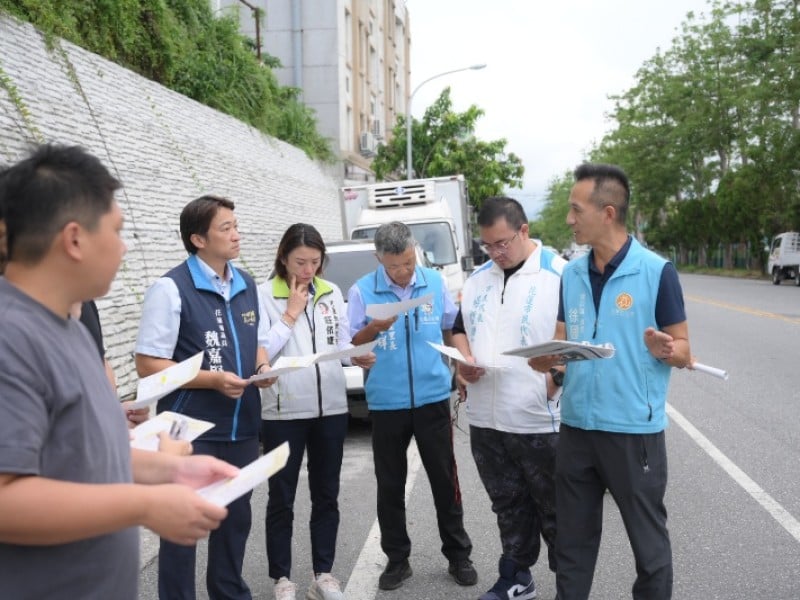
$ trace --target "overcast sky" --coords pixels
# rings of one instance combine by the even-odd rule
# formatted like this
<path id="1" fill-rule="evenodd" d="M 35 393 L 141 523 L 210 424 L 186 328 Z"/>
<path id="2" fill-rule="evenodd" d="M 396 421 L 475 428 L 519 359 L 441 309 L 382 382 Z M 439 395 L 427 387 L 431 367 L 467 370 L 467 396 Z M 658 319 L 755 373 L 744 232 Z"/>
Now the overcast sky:
<path id="1" fill-rule="evenodd" d="M 660 49 L 668 50 L 688 12 L 709 12 L 704 0 L 406 0 L 411 22 L 411 90 L 430 76 L 446 71 L 483 63 L 488 67 L 478 71 L 467 71 L 438 78 L 423 85 L 413 98 L 412 113 L 417 119 L 449 84 L 455 111 L 461 112 L 474 103 L 486 112 L 477 124 L 477 137 L 487 140 L 506 138 L 508 151 L 519 155 L 525 167 L 524 188 L 511 190 L 510 194 L 522 202 L 531 218 L 540 207 L 549 181 L 579 164 L 594 142 L 598 142 L 611 127 L 605 115 L 613 108 L 607 96 L 623 92 L 632 86 L 637 69 Z"/>

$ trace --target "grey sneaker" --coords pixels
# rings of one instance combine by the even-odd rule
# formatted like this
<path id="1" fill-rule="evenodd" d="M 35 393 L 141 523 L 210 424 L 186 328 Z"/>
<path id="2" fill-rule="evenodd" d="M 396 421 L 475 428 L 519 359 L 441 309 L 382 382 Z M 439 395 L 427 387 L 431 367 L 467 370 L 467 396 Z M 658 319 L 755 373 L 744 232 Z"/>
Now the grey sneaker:
<path id="1" fill-rule="evenodd" d="M 296 590 L 296 585 L 286 577 L 282 577 L 275 583 L 274 590 L 274 596 L 275 600 L 295 600 Z"/>
<path id="2" fill-rule="evenodd" d="M 344 600 L 345 597 L 341 590 L 339 581 L 329 573 L 321 573 L 315 577 L 306 595 L 306 600 Z"/>

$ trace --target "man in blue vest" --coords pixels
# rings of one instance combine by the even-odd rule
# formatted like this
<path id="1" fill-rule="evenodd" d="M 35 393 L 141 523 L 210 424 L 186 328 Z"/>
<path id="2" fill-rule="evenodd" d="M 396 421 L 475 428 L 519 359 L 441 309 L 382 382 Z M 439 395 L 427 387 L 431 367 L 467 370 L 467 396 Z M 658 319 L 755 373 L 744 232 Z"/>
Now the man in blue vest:
<path id="1" fill-rule="evenodd" d="M 438 271 L 416 265 L 416 243 L 409 228 L 401 222 L 391 222 L 378 228 L 374 240 L 380 267 L 357 281 L 348 293 L 348 314 L 354 345 L 379 339 L 374 351 L 377 357 L 365 384 L 367 401 L 371 416 L 373 453 L 377 483 L 377 510 L 382 548 L 388 557 L 388 563 L 379 580 L 380 590 L 398 589 L 412 573 L 408 558 L 412 547 L 406 527 L 405 490 L 407 471 L 406 451 L 413 435 L 432 488 L 443 552 L 449 563 L 449 572 L 459 585 L 475 585 L 477 574 L 470 560 L 472 545 L 463 525 L 463 511 L 453 448 L 450 412 L 451 375 L 440 354 L 428 342 L 443 344 L 443 329 L 448 339 L 457 311 Z M 366 317 L 366 306 L 419 298 L 432 293 L 430 301 L 391 319 L 377 320 Z"/>
<path id="2" fill-rule="evenodd" d="M 240 240 L 233 202 L 225 198 L 207 195 L 188 203 L 180 215 L 181 238 L 190 257 L 154 283 L 146 293 L 136 348 L 136 367 L 141 377 L 152 374 L 203 351 L 202 370 L 192 382 L 161 399 L 157 407 L 158 412 L 169 410 L 214 423 L 215 427 L 193 442 L 194 453 L 213 455 L 241 468 L 259 457 L 260 395 L 248 381 L 249 377 L 269 368 L 266 350 L 266 325 L 259 317 L 259 304 L 256 285 L 251 276 L 235 268 L 231 261 L 239 256 Z M 251 599 L 250 590 L 241 575 L 246 543 L 251 525 L 250 493 L 228 505 L 229 517 L 209 537 L 206 581 L 210 599 Z M 159 597 L 165 599 L 195 599 L 195 548 L 176 545 L 162 538 L 159 555 Z"/>
<path id="3" fill-rule="evenodd" d="M 561 428 L 556 464 L 556 496 L 558 520 L 556 543 L 558 600 L 582 600 L 589 597 L 601 535 L 604 492 L 607 488 L 620 510 L 635 557 L 637 577 L 632 589 L 634 599 L 663 600 L 671 598 L 673 569 L 664 498 L 667 481 L 667 459 L 664 430 L 667 424 L 665 405 L 671 369 L 691 366 L 691 356 L 682 291 L 674 265 L 648 250 L 626 232 L 626 218 L 630 194 L 627 175 L 617 166 L 585 163 L 576 169 L 567 218 L 577 244 L 590 244 L 592 251 L 564 267 L 555 338 L 615 346 L 613 358 L 568 363 L 561 398 Z M 557 356 L 530 360 L 535 369 L 546 372 L 557 363 Z"/>

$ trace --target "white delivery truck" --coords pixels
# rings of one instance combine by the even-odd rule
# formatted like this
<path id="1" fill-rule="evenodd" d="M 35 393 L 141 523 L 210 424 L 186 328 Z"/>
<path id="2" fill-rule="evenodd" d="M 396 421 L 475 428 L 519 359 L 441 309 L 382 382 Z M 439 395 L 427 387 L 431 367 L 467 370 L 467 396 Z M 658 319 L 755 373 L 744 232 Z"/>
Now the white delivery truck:
<path id="1" fill-rule="evenodd" d="M 767 270 L 771 275 L 773 284 L 779 285 L 782 280 L 787 279 L 793 280 L 797 286 L 800 286 L 800 233 L 796 232 L 785 232 L 776 236 L 771 244 Z"/>
<path id="2" fill-rule="evenodd" d="M 380 225 L 393 221 L 401 221 L 409 226 L 431 264 L 442 273 L 452 298 L 457 304 L 468 272 L 473 269 L 471 215 L 465 180 L 462 174 L 444 177 L 376 183 L 342 188 L 341 195 L 344 239 L 373 239 L 375 232 Z"/>

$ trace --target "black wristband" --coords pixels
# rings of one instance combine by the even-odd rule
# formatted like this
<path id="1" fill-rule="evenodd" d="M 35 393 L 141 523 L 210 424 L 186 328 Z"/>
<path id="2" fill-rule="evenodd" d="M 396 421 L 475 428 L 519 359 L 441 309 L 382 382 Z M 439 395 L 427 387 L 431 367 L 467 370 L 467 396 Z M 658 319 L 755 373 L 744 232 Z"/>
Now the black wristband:
<path id="1" fill-rule="evenodd" d="M 548 373 L 550 373 L 554 383 L 557 387 L 561 387 L 563 384 L 564 375 L 565 375 L 564 371 L 555 368 L 551 368 Z"/>
<path id="2" fill-rule="evenodd" d="M 270 364 L 266 362 L 265 362 L 258 365 L 257 366 L 255 370 L 255 374 L 259 374 L 260 369 L 265 366 L 267 366 Z"/>

